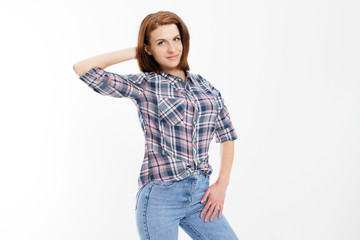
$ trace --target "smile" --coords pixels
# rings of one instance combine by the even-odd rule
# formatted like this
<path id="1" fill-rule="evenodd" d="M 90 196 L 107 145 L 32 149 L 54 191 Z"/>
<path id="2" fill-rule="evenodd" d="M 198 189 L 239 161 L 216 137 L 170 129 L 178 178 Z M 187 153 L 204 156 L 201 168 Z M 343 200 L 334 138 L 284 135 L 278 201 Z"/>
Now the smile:
<path id="1" fill-rule="evenodd" d="M 166 58 L 172 60 L 177 59 L 177 58 L 179 55 L 180 54 L 168 57 Z"/>

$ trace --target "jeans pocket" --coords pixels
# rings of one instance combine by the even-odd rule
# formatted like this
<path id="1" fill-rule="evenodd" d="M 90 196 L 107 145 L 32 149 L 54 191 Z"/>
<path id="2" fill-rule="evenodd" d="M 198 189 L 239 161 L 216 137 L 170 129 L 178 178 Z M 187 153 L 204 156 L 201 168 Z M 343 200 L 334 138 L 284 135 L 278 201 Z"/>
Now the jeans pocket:
<path id="1" fill-rule="evenodd" d="M 137 210 L 138 203 L 139 201 L 139 197 L 142 191 L 147 184 L 143 186 L 139 189 L 138 190 L 136 196 L 135 206 L 135 210 Z"/>
<path id="2" fill-rule="evenodd" d="M 162 181 L 152 181 L 153 187 L 158 188 L 171 188 L 175 186 L 177 182 L 178 181 L 172 181 L 168 182 Z"/>

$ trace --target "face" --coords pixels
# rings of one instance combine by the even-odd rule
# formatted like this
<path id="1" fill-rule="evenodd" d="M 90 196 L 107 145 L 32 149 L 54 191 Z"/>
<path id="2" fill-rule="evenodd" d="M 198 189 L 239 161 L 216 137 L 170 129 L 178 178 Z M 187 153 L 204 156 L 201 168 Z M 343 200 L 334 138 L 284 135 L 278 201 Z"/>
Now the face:
<path id="1" fill-rule="evenodd" d="M 169 73 L 177 69 L 179 63 L 182 55 L 183 47 L 181 40 L 181 38 L 178 27 L 174 24 L 169 24 L 171 25 L 166 25 L 160 26 L 156 29 L 150 33 L 150 44 L 145 46 L 145 50 L 147 54 L 152 55 L 159 64 L 162 70 Z"/>

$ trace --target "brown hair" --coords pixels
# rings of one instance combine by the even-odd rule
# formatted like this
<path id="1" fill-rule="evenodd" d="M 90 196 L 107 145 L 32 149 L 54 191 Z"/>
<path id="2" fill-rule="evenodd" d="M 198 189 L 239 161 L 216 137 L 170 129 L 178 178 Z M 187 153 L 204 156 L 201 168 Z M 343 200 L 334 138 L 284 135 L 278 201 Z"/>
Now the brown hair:
<path id="1" fill-rule="evenodd" d="M 153 57 L 152 55 L 148 55 L 145 51 L 145 44 L 149 45 L 150 33 L 160 26 L 165 25 L 171 24 L 175 24 L 178 28 L 180 33 L 181 39 L 183 46 L 183 50 L 181 58 L 179 63 L 178 68 L 184 71 L 189 70 L 189 66 L 187 60 L 189 49 L 189 43 L 190 37 L 189 32 L 186 26 L 180 17 L 174 13 L 167 11 L 160 11 L 148 15 L 144 18 L 140 26 L 138 37 L 138 43 L 136 49 L 136 56 L 138 64 L 141 71 L 146 72 L 155 72 L 159 74 L 161 69 L 159 65 Z"/>

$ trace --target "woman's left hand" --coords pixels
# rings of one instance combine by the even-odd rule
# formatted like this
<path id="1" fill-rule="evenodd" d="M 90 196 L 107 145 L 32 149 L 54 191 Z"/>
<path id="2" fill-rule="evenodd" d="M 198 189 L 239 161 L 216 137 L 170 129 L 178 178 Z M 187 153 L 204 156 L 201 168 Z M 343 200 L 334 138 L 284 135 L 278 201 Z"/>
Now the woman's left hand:
<path id="1" fill-rule="evenodd" d="M 212 214 L 210 221 L 211 221 L 215 218 L 216 214 L 220 208 L 220 211 L 218 215 L 218 219 L 220 219 L 223 209 L 224 202 L 226 193 L 227 185 L 222 184 L 218 182 L 216 182 L 210 186 L 206 191 L 201 200 L 201 204 L 202 203 L 208 198 L 208 200 L 206 204 L 200 214 L 200 219 L 204 215 L 208 208 L 209 210 L 204 218 L 204 222 L 206 222 L 210 215 Z"/>

